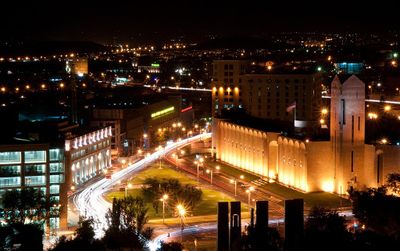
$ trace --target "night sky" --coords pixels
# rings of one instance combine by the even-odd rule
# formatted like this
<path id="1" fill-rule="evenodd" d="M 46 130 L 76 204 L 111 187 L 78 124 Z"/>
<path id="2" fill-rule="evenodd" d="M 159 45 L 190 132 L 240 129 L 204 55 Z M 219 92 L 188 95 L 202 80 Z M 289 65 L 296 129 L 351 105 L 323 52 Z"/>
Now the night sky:
<path id="1" fill-rule="evenodd" d="M 117 0 L 104 2 L 88 0 L 52 1 L 43 0 L 27 1 L 19 1 L 3 0 L 1 9 L 0 22 L 1 40 L 87 40 L 99 42 L 128 41 L 144 41 L 152 39 L 167 39 L 181 35 L 186 37 L 199 39 L 209 34 L 224 35 L 248 35 L 267 34 L 271 32 L 290 31 L 383 31 L 400 28 L 396 7 L 388 1 L 372 1 L 377 3 L 354 3 L 354 1 L 311 1 L 301 0 L 294 1 L 244 0 L 238 1 L 214 0 L 158 1 L 140 0 L 121 1 Z"/>

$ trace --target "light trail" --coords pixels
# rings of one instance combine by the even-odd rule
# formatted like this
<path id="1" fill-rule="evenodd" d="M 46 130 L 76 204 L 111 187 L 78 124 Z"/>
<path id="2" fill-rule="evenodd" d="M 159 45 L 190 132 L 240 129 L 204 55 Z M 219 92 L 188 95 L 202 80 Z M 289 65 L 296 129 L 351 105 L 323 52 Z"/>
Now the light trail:
<path id="1" fill-rule="evenodd" d="M 112 175 L 111 179 L 104 178 L 88 186 L 73 198 L 73 201 L 80 214 L 88 217 L 92 217 L 96 223 L 94 227 L 96 238 L 100 238 L 102 237 L 107 226 L 105 215 L 111 206 L 111 204 L 103 198 L 103 194 L 111 189 L 120 180 L 126 179 L 132 175 L 132 173 L 139 171 L 162 156 L 178 148 L 198 140 L 209 138 L 211 137 L 211 133 L 204 133 L 183 140 L 166 145 L 164 148 L 157 151 L 124 169 L 117 172 Z"/>
<path id="2" fill-rule="evenodd" d="M 400 101 L 388 100 L 371 99 L 365 99 L 365 102 L 372 103 L 378 103 L 391 104 L 400 105 Z M 322 96 L 323 99 L 331 99 L 331 96 Z"/>

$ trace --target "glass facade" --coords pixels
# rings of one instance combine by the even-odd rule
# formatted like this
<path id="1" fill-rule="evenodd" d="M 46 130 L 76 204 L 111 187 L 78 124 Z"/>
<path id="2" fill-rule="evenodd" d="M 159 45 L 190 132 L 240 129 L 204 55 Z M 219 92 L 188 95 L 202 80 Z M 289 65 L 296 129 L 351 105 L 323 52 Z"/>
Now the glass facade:
<path id="1" fill-rule="evenodd" d="M 21 163 L 21 152 L 0 152 L 0 164 L 16 164 Z"/>
<path id="2" fill-rule="evenodd" d="M 38 175 L 45 174 L 46 166 L 45 164 L 36 164 L 34 165 L 25 165 L 25 175 Z"/>
<path id="3" fill-rule="evenodd" d="M 58 194 L 60 191 L 60 185 L 50 185 L 50 194 Z"/>
<path id="4" fill-rule="evenodd" d="M 63 151 L 60 149 L 50 149 L 49 152 L 49 160 L 52 161 L 62 161 L 63 159 Z"/>
<path id="5" fill-rule="evenodd" d="M 59 204 L 62 203 L 64 207 L 65 201 L 60 201 L 61 183 L 64 183 L 65 178 L 64 149 L 60 148 L 54 148 L 50 149 L 45 144 L 41 145 L 23 145 L 15 147 L 13 145 L 2 148 L 8 151 L 0 151 L 0 203 L 5 192 L 12 189 L 20 190 L 24 188 L 32 188 L 42 193 L 43 197 L 42 199 L 57 204 L 55 213 L 50 215 L 50 224 L 52 228 L 60 228 L 60 209 Z M 86 154 L 84 150 L 79 154 Z M 66 217 L 64 211 L 62 217 Z"/>
<path id="6" fill-rule="evenodd" d="M 50 166 L 50 173 L 53 173 L 64 172 L 64 167 L 63 163 L 51 163 L 49 164 Z"/>
<path id="7" fill-rule="evenodd" d="M 62 174 L 59 174 L 55 175 L 50 175 L 50 184 L 59 183 L 63 183 L 64 181 L 64 175 Z"/>
<path id="8" fill-rule="evenodd" d="M 26 176 L 25 179 L 25 184 L 26 186 L 30 186 L 45 185 L 46 183 L 46 178 L 43 174 L 42 176 Z"/>
<path id="9" fill-rule="evenodd" d="M 46 151 L 42 150 L 44 151 L 25 151 L 24 155 L 25 159 L 25 163 L 35 163 L 46 162 Z"/>
<path id="10" fill-rule="evenodd" d="M 21 178 L 19 177 L 2 177 L 4 178 L 0 178 L 0 187 L 14 187 L 21 186 Z"/>
<path id="11" fill-rule="evenodd" d="M 0 166 L 0 177 L 9 176 L 13 176 L 20 175 L 21 167 L 20 165 L 8 165 L 4 166 Z"/>

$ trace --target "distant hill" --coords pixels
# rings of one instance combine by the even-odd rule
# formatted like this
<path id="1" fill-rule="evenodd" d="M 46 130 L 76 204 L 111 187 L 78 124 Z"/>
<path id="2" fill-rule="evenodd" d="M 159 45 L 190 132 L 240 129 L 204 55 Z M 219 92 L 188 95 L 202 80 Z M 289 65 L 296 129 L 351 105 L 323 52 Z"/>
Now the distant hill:
<path id="1" fill-rule="evenodd" d="M 103 51 L 107 48 L 102 45 L 93 42 L 71 41 L 50 41 L 46 42 L 35 42 L 19 43 L 3 45 L 0 45 L 0 56 L 26 56 L 49 55 L 59 54 L 78 53 L 91 53 L 96 52 Z"/>
<path id="2" fill-rule="evenodd" d="M 226 37 L 214 39 L 202 42 L 193 47 L 193 49 L 267 49 L 284 48 L 288 45 L 285 43 L 274 41 L 271 39 L 269 40 L 257 37 L 247 36 L 232 36 L 230 37 Z"/>

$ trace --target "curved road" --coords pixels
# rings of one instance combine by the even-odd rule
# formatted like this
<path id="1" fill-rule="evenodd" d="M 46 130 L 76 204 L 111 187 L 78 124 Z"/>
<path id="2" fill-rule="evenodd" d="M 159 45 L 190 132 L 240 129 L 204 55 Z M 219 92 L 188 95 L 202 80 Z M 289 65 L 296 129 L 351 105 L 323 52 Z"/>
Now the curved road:
<path id="1" fill-rule="evenodd" d="M 74 194 L 73 201 L 80 214 L 94 219 L 96 223 L 95 228 L 96 237 L 98 238 L 102 236 L 107 225 L 105 215 L 112 204 L 104 199 L 103 194 L 108 191 L 120 180 L 127 179 L 134 173 L 142 169 L 160 157 L 178 148 L 198 140 L 211 137 L 211 133 L 204 133 L 180 141 L 169 144 L 162 149 L 155 152 L 141 160 L 131 165 L 124 169 L 117 172 L 112 175 L 111 179 L 104 178 L 86 187 L 78 193 Z"/>

